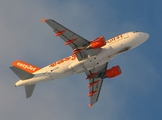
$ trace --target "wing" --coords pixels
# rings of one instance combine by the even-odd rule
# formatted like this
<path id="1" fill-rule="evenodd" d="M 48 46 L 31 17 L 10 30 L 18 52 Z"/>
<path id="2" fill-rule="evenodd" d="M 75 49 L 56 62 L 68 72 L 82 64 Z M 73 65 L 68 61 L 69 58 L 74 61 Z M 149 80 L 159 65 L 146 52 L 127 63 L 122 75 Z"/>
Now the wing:
<path id="1" fill-rule="evenodd" d="M 89 106 L 92 107 L 92 105 L 96 103 L 98 100 L 102 85 L 103 81 L 103 78 L 101 77 L 104 72 L 106 71 L 108 63 L 104 64 L 96 68 L 89 71 L 86 71 L 86 75 L 88 76 L 87 79 L 89 79 L 89 83 L 88 88 L 89 88 L 89 92 L 88 96 L 90 97 L 90 102 Z"/>
<path id="2" fill-rule="evenodd" d="M 85 50 L 84 48 L 88 46 L 90 43 L 89 41 L 75 33 L 62 25 L 55 21 L 51 19 L 46 19 L 48 20 L 42 20 L 45 22 L 52 28 L 55 33 L 55 36 L 58 36 L 62 38 L 62 40 L 66 41 L 65 42 L 65 45 L 68 45 L 73 49 L 74 53 L 75 51 L 78 59 L 79 60 L 81 60 L 87 58 L 89 54 L 91 56 L 96 54 L 100 52 L 101 49 L 100 48 L 98 49 L 93 50 L 91 49 Z"/>

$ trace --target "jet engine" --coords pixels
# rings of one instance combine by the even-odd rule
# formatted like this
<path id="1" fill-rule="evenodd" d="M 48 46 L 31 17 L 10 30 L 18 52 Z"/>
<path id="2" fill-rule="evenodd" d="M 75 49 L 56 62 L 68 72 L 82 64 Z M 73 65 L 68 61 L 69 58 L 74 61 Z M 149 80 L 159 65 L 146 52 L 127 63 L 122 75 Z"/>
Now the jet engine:
<path id="1" fill-rule="evenodd" d="M 115 66 L 110 69 L 106 71 L 105 76 L 105 77 L 110 78 L 116 77 L 117 76 L 121 74 L 122 72 L 119 66 Z"/>
<path id="2" fill-rule="evenodd" d="M 99 37 L 95 39 L 96 40 L 91 41 L 89 46 L 86 47 L 86 49 L 95 49 L 103 47 L 105 44 L 106 46 L 105 38 L 102 36 Z"/>

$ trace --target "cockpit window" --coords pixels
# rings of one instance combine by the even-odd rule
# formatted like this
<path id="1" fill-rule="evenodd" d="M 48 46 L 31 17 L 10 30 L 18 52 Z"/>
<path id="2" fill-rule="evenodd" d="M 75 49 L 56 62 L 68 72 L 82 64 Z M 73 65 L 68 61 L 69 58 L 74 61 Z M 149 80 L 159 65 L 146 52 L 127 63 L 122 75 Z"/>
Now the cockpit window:
<path id="1" fill-rule="evenodd" d="M 137 33 L 139 31 L 133 31 L 133 33 Z"/>

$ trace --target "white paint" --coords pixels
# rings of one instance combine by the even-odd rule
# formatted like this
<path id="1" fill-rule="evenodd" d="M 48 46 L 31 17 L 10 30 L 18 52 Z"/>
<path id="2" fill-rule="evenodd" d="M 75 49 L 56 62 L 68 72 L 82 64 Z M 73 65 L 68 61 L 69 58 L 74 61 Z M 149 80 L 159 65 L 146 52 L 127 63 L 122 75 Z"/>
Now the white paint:
<path id="1" fill-rule="evenodd" d="M 30 79 L 24 80 L 20 80 L 14 85 L 17 86 L 21 86 L 35 84 L 41 82 L 58 79 L 69 75 L 84 72 L 84 71 L 93 69 L 95 67 L 99 66 L 108 62 L 118 55 L 124 52 L 132 49 L 138 46 L 147 40 L 149 36 L 147 33 L 139 32 L 129 32 L 115 37 L 111 39 L 106 41 L 107 45 L 103 46 L 101 52 L 96 55 L 90 57 L 84 60 L 80 61 L 76 60 L 78 59 L 73 60 L 71 59 L 60 64 L 58 64 L 53 67 L 52 67 L 49 65 L 45 67 L 34 73 L 35 75 L 35 77 Z M 72 58 L 72 57 L 73 56 L 69 57 Z"/>

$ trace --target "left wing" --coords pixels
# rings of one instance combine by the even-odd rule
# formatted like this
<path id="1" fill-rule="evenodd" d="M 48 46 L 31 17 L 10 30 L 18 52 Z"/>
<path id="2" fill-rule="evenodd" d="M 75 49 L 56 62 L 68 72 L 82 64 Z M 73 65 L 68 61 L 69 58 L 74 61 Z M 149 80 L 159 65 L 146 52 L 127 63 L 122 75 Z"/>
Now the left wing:
<path id="1" fill-rule="evenodd" d="M 102 75 L 104 74 L 107 68 L 108 63 L 107 63 L 105 64 L 104 64 L 98 67 L 88 71 L 86 71 L 87 79 L 89 79 L 89 83 L 88 88 L 89 88 L 89 92 L 88 96 L 90 97 L 90 102 L 89 107 L 93 107 L 91 106 L 96 103 L 98 100 L 102 85 L 103 81 Z"/>
<path id="2" fill-rule="evenodd" d="M 85 46 L 90 43 L 89 42 L 89 41 L 75 33 L 62 25 L 55 21 L 51 19 L 48 19 L 44 21 L 53 29 L 53 31 L 56 33 L 55 36 L 58 36 L 62 38 L 62 40 L 66 41 L 65 42 L 65 45 L 68 45 L 74 49 L 80 48 Z"/>
<path id="3" fill-rule="evenodd" d="M 52 28 L 55 33 L 55 36 L 57 36 L 61 37 L 64 42 L 65 40 L 65 45 L 69 45 L 73 50 L 73 54 L 75 51 L 76 57 L 77 55 L 78 60 L 80 60 L 84 59 L 88 57 L 88 55 L 92 56 L 100 52 L 101 49 L 100 48 L 96 49 L 89 49 L 87 50 L 83 48 L 86 48 L 90 43 L 90 42 L 84 38 L 75 33 L 62 25 L 55 21 L 51 19 L 46 19 L 42 21 L 45 22 Z"/>

